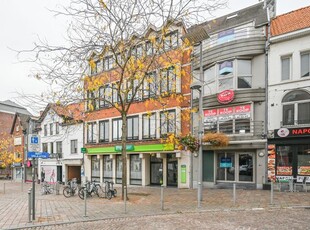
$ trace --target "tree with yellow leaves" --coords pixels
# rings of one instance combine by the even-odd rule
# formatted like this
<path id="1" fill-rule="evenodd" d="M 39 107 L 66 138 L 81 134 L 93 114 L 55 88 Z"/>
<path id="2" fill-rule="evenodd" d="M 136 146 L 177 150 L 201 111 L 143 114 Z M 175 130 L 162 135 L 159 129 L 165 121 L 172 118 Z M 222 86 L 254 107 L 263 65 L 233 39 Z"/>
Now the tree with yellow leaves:
<path id="1" fill-rule="evenodd" d="M 0 139 L 0 168 L 2 168 L 2 169 L 10 167 L 10 166 L 14 161 L 13 144 L 13 138 L 7 134 Z"/>
<path id="2" fill-rule="evenodd" d="M 189 109 L 191 75 L 190 60 L 191 47 L 187 40 L 182 39 L 189 25 L 204 20 L 208 13 L 224 5 L 227 0 L 186 0 L 182 1 L 166 0 L 125 0 L 121 1 L 107 0 L 71 0 L 69 6 L 64 6 L 62 11 L 56 14 L 68 16 L 73 21 L 69 24 L 68 33 L 68 46 L 52 46 L 48 43 L 37 44 L 31 52 L 35 52 L 35 60 L 39 67 L 36 76 L 52 85 L 57 83 L 57 87 L 53 93 L 48 95 L 48 100 L 60 101 L 65 104 L 84 98 L 86 107 L 85 121 L 92 121 L 99 114 L 99 110 L 107 109 L 112 113 L 121 117 L 121 139 L 123 168 L 122 175 L 122 195 L 127 184 L 127 161 L 126 146 L 128 134 L 127 119 L 133 104 L 138 104 L 146 111 L 161 110 L 160 125 L 165 127 L 161 133 L 162 137 L 168 137 L 171 132 L 175 132 L 176 126 L 171 120 L 175 119 L 176 115 L 169 112 L 170 107 L 180 107 L 181 115 L 184 119 L 190 120 Z M 93 130 L 93 126 L 86 126 L 86 130 Z M 189 126 L 184 126 L 188 130 Z"/>

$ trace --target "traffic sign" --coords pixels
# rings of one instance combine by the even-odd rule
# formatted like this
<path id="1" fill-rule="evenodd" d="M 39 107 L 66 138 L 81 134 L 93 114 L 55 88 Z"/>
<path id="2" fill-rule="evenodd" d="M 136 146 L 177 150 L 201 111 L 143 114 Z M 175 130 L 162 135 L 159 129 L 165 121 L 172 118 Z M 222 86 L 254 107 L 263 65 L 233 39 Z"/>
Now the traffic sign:
<path id="1" fill-rule="evenodd" d="M 35 134 L 31 134 L 29 135 L 28 144 L 28 151 L 31 152 L 39 152 L 40 150 L 40 139 L 39 135 Z"/>
<path id="2" fill-rule="evenodd" d="M 49 158 L 49 153 L 47 152 L 28 152 L 27 155 L 28 158 L 45 158 L 43 159 Z"/>

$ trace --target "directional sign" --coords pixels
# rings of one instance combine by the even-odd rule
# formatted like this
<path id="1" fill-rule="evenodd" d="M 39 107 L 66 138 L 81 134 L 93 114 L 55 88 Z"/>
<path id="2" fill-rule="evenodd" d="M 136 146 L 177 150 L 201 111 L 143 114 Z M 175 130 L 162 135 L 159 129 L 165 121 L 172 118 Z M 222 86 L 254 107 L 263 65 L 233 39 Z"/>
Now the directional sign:
<path id="1" fill-rule="evenodd" d="M 27 155 L 28 158 L 45 158 L 43 159 L 49 158 L 49 153 L 47 152 L 28 152 Z"/>
<path id="2" fill-rule="evenodd" d="M 28 144 L 28 151 L 31 152 L 39 152 L 40 150 L 40 136 L 36 134 L 31 134 L 29 135 Z"/>

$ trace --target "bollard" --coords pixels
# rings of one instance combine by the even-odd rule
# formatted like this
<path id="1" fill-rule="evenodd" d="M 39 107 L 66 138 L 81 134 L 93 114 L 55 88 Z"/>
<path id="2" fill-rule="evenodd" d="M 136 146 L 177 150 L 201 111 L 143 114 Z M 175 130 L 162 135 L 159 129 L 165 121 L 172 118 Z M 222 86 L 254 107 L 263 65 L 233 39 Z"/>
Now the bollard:
<path id="1" fill-rule="evenodd" d="M 5 195 L 5 182 L 3 185 L 3 192 Z"/>
<path id="2" fill-rule="evenodd" d="M 270 200 L 270 205 L 274 205 L 273 199 L 274 197 L 274 185 L 272 180 L 271 183 L 271 187 Z"/>
<path id="3" fill-rule="evenodd" d="M 234 183 L 233 186 L 233 203 L 235 206 L 236 202 L 236 183 Z"/>
<path id="4" fill-rule="evenodd" d="M 124 186 L 124 209 L 126 215 L 127 212 L 127 186 Z"/>
<path id="5" fill-rule="evenodd" d="M 56 189 L 55 187 L 56 193 L 56 195 L 59 195 L 60 185 L 60 184 L 57 180 L 56 185 Z"/>
<path id="6" fill-rule="evenodd" d="M 164 210 L 164 187 L 165 186 L 161 185 L 161 210 Z"/>
<path id="7" fill-rule="evenodd" d="M 28 223 L 32 222 L 31 221 L 31 203 L 32 205 L 31 198 L 31 191 L 32 193 L 31 189 L 31 187 L 28 191 Z"/>
<path id="8" fill-rule="evenodd" d="M 200 190 L 201 192 L 202 190 L 202 186 L 201 182 L 198 182 L 198 188 L 197 189 L 198 193 L 197 198 L 198 196 L 198 208 L 201 208 L 201 204 L 202 198 Z"/>
<path id="9" fill-rule="evenodd" d="M 87 217 L 87 204 L 86 200 L 87 192 L 87 188 L 85 185 L 84 194 L 84 217 Z"/>

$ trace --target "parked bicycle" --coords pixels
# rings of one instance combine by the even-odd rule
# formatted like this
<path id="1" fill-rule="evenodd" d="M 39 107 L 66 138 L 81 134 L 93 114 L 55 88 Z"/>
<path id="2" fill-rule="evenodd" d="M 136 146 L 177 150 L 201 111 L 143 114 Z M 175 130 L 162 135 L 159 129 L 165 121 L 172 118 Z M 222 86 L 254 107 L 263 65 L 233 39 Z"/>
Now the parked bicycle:
<path id="1" fill-rule="evenodd" d="M 67 198 L 75 195 L 75 194 L 78 189 L 77 179 L 76 178 L 72 178 L 74 179 L 68 181 L 66 186 L 64 187 L 63 191 L 63 195 Z"/>
<path id="2" fill-rule="evenodd" d="M 101 188 L 100 184 L 99 184 L 95 182 L 93 182 L 87 181 L 85 185 L 81 187 L 78 191 L 78 194 L 81 199 L 84 199 L 85 189 L 86 191 L 86 197 L 91 197 L 93 195 L 97 195 L 99 198 L 99 191 Z"/>
<path id="3" fill-rule="evenodd" d="M 54 189 L 49 183 L 45 181 L 45 182 L 42 183 L 41 190 L 41 194 L 43 195 L 52 194 L 54 190 Z"/>
<path id="4" fill-rule="evenodd" d="M 118 190 L 114 189 L 114 183 L 111 181 L 106 181 L 104 182 L 105 184 L 105 192 L 106 198 L 111 199 L 112 197 L 116 197 L 117 193 L 117 191 Z"/>

